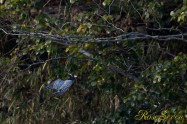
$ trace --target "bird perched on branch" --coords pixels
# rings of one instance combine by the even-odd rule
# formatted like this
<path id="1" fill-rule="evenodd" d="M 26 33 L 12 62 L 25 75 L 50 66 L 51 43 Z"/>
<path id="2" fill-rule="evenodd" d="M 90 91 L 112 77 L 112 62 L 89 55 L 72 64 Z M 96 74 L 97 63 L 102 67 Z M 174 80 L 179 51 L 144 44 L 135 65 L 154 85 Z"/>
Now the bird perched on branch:
<path id="1" fill-rule="evenodd" d="M 67 91 L 68 91 L 75 81 L 75 77 L 77 77 L 71 74 L 69 74 L 68 77 L 69 77 L 68 80 L 64 80 L 58 79 L 54 81 L 47 86 L 46 85 L 46 89 L 54 89 L 58 91 L 56 92 L 52 93 L 58 95 L 63 94 Z"/>

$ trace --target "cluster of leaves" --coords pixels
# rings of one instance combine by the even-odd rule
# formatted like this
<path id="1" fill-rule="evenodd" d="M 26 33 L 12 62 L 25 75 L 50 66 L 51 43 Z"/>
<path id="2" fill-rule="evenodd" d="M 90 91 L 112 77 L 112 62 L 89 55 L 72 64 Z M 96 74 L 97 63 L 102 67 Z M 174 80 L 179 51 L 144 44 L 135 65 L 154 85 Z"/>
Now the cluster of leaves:
<path id="1" fill-rule="evenodd" d="M 184 54 L 180 53 L 179 55 L 175 57 L 172 61 L 166 61 L 155 64 L 143 74 L 144 82 L 143 82 L 139 84 L 135 84 L 131 91 L 130 95 L 124 99 L 124 102 L 128 105 L 129 103 L 132 108 L 136 108 L 150 110 L 154 113 L 162 110 L 165 109 L 176 115 L 180 114 L 181 115 L 186 116 L 186 102 L 187 102 L 185 98 L 186 96 L 186 90 L 187 86 L 186 81 L 186 66 L 187 58 L 186 54 Z M 179 122 L 177 123 L 181 123 L 183 122 Z M 136 103 L 138 104 L 133 104 Z"/>

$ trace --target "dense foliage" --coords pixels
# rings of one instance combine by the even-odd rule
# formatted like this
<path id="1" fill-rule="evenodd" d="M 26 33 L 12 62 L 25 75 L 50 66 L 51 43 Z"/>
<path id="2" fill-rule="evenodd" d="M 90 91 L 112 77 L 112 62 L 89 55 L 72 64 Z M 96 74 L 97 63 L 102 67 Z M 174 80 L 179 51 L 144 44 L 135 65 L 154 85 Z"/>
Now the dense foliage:
<path id="1" fill-rule="evenodd" d="M 141 1 L 135 0 L 37 0 L 0 0 L 0 7 L 0 95 L 0 122 L 4 124 L 21 124 L 25 123 L 34 124 L 42 123 L 51 124 L 79 123 L 108 124 L 150 124 L 159 122 L 164 123 L 179 124 L 187 122 L 187 50 L 186 35 L 182 35 L 186 33 L 187 4 L 186 0 L 162 0 L 158 1 L 154 0 L 150 1 L 146 0 Z M 45 86 L 57 78 L 66 79 L 69 72 L 78 76 L 74 85 L 68 92 L 62 95 L 55 95 L 50 91 L 45 90 Z M 167 115 L 177 115 L 184 118 L 180 120 L 175 119 L 162 121 L 158 119 L 150 120 L 138 120 L 135 118 L 140 110 L 147 110 L 152 115 L 160 115 L 162 110 L 167 110 Z M 127 40 L 136 33 L 125 38 L 118 37 L 117 41 L 114 37 L 133 32 L 137 32 L 146 37 L 142 39 Z M 183 36 L 182 40 L 172 39 L 174 36 L 169 40 L 166 38 L 161 40 L 151 39 L 150 36 L 169 36 L 171 35 L 178 35 Z M 109 41 L 113 38 L 115 40 Z"/>

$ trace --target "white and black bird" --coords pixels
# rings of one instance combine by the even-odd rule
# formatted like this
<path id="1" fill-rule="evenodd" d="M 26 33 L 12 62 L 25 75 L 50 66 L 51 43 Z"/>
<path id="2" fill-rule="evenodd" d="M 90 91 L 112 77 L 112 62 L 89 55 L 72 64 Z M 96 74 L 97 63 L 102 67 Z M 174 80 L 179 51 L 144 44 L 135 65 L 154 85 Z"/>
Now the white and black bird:
<path id="1" fill-rule="evenodd" d="M 64 80 L 58 79 L 54 81 L 48 85 L 47 84 L 46 89 L 54 89 L 58 91 L 53 93 L 54 94 L 60 94 L 58 95 L 63 94 L 67 91 L 68 91 L 75 81 L 75 78 L 76 76 L 69 74 L 68 77 L 70 77 L 66 80 Z"/>

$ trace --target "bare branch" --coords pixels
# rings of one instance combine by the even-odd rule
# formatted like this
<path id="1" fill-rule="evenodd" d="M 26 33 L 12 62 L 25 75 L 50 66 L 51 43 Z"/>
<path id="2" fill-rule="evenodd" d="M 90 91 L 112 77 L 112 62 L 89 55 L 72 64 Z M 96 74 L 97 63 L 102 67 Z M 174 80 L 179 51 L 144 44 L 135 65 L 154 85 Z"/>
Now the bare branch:
<path id="1" fill-rule="evenodd" d="M 78 42 L 84 43 L 91 42 L 99 43 L 104 42 L 114 42 L 128 40 L 137 40 L 148 39 L 152 39 L 160 41 L 167 41 L 176 40 L 180 41 L 187 42 L 187 39 L 184 38 L 187 36 L 187 33 L 182 34 L 181 32 L 177 34 L 165 35 L 150 35 L 137 32 L 126 32 L 120 35 L 113 37 L 101 37 L 95 38 L 91 36 L 87 36 L 73 35 L 70 36 L 66 35 L 61 36 L 59 35 L 50 34 L 50 32 L 42 32 L 44 31 L 32 32 L 22 31 L 18 30 L 12 33 L 7 32 L 5 29 L 1 28 L 0 29 L 0 30 L 4 32 L 4 33 L 9 35 L 24 36 L 31 36 L 43 38 L 62 44 Z"/>

